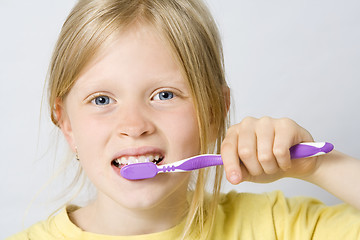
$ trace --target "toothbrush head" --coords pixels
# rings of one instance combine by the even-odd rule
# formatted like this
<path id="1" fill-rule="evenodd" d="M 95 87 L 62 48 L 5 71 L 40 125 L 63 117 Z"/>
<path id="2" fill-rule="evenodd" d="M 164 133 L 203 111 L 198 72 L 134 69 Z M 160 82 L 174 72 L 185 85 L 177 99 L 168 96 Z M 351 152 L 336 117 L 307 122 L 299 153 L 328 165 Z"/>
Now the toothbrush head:
<path id="1" fill-rule="evenodd" d="M 155 164 L 151 162 L 146 162 L 144 163 L 136 163 L 124 166 L 120 169 L 121 176 L 129 180 L 138 180 L 152 178 L 156 176 L 158 172 L 158 168 L 157 168 L 156 164 Z"/>

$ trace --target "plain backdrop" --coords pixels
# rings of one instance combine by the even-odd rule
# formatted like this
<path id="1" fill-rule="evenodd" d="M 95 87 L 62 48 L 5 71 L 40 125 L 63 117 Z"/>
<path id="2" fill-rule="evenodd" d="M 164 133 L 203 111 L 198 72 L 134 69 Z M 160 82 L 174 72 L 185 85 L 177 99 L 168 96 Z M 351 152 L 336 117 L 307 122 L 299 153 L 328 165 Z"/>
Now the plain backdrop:
<path id="1" fill-rule="evenodd" d="M 260 117 L 265 116 L 292 118 L 312 133 L 315 140 L 332 142 L 337 149 L 360 159 L 358 136 L 360 132 L 359 90 L 360 86 L 360 1 L 354 0 L 309 0 L 297 1 L 275 0 L 207 0 L 208 4 L 219 26 L 224 45 L 227 79 L 232 90 L 232 121 L 237 122 L 246 116 Z M 52 157 L 51 149 L 55 143 L 56 134 L 54 126 L 50 123 L 45 99 L 42 105 L 43 88 L 51 53 L 61 27 L 75 0 L 61 0 L 54 1 L 42 0 L 24 1 L 0 0 L 0 159 L 1 187 L 0 210 L 2 217 L 0 221 L 0 235 L 1 239 L 45 218 L 59 206 L 59 202 L 51 199 L 64 187 L 61 183 L 53 184 L 41 191 L 42 185 L 54 174 L 56 164 L 59 160 Z M 314 185 L 292 179 L 285 179 L 269 184 L 257 184 L 243 183 L 237 186 L 226 185 L 224 191 L 234 189 L 238 191 L 259 192 L 281 189 L 288 196 L 305 195 L 318 198 L 328 204 L 337 204 L 339 200 Z M 26 216 L 27 207 L 38 190 L 40 192 L 31 206 Z"/>

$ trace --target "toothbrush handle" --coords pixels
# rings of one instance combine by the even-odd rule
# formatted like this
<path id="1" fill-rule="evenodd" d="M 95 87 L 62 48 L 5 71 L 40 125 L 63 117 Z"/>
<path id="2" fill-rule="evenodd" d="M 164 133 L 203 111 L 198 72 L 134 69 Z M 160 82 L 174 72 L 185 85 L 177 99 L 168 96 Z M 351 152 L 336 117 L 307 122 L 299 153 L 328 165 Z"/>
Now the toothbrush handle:
<path id="1" fill-rule="evenodd" d="M 178 165 L 169 165 L 161 167 L 158 167 L 159 171 L 163 172 L 180 171 L 189 171 L 207 167 L 219 165 L 223 164 L 222 160 L 221 155 L 214 155 L 208 154 L 210 155 L 202 155 L 196 156 Z M 311 142 L 307 143 L 301 143 L 293 146 L 289 149 L 290 153 L 291 159 L 294 159 L 310 157 L 321 155 L 329 152 L 333 150 L 334 146 L 330 143 L 324 142 Z"/>
<path id="2" fill-rule="evenodd" d="M 208 154 L 210 155 L 201 155 L 193 157 L 177 166 L 175 165 L 169 166 L 159 167 L 159 171 L 164 172 L 173 171 L 177 170 L 178 171 L 189 171 L 207 167 L 219 165 L 222 165 L 223 163 L 221 156 L 222 155 L 214 155 Z"/>
<path id="3" fill-rule="evenodd" d="M 329 152 L 333 150 L 334 146 L 330 143 L 326 142 L 310 142 L 308 143 L 302 143 L 295 145 L 290 148 L 290 151 L 291 159 L 295 159 L 302 158 L 311 157 L 321 155 Z"/>

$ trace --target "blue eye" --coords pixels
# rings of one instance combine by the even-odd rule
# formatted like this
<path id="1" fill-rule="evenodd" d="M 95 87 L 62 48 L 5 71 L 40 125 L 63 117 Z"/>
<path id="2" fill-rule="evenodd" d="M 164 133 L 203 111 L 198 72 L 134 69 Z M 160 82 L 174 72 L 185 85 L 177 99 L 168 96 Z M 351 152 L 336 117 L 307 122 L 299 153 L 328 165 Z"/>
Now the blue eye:
<path id="1" fill-rule="evenodd" d="M 161 92 L 157 94 L 154 96 L 154 100 L 170 100 L 170 99 L 174 98 L 174 93 L 173 93 L 169 91 L 164 91 L 162 92 Z"/>
<path id="2" fill-rule="evenodd" d="M 109 97 L 107 96 L 99 96 L 95 98 L 91 101 L 97 105 L 106 105 L 110 104 L 111 101 Z"/>

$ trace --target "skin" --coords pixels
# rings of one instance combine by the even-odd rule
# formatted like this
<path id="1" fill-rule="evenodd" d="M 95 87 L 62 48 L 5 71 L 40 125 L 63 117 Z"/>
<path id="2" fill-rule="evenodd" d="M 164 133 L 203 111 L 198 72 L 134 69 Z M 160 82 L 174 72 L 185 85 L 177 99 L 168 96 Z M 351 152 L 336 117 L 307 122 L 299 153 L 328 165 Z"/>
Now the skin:
<path id="1" fill-rule="evenodd" d="M 59 102 L 57 113 L 61 120 L 61 129 L 73 150 L 77 149 L 82 167 L 98 191 L 97 197 L 91 204 L 72 213 L 71 217 L 73 222 L 84 230 L 96 233 L 115 235 L 131 235 L 162 231 L 174 226 L 181 221 L 187 207 L 185 198 L 189 179 L 189 173 L 159 174 L 155 178 L 138 181 L 130 181 L 121 177 L 111 164 L 115 158 L 142 155 L 148 152 L 165 156 L 163 163 L 175 162 L 198 154 L 200 150 L 199 139 L 199 132 L 195 109 L 188 85 L 177 64 L 161 39 L 147 26 L 136 26 L 118 35 L 111 44 L 101 51 L 98 57 L 90 63 L 78 79 L 63 103 Z"/>
<path id="2" fill-rule="evenodd" d="M 360 181 L 360 161 L 335 150 L 327 154 L 316 157 L 302 159 L 290 160 L 290 155 L 289 148 L 294 145 L 303 142 L 308 142 L 313 140 L 309 132 L 290 119 L 275 119 L 268 117 L 264 117 L 259 119 L 247 117 L 240 123 L 233 126 L 228 130 L 227 135 L 223 142 L 221 151 L 227 178 L 233 184 L 238 184 L 244 181 L 257 182 L 271 182 L 286 177 L 296 178 L 316 184 L 356 208 L 360 210 L 360 186 L 354 183 Z M 240 158 L 240 165 L 238 160 Z"/>
<path id="3" fill-rule="evenodd" d="M 119 156 L 137 155 L 146 152 L 156 152 L 165 156 L 165 163 L 174 162 L 195 155 L 199 153 L 199 140 L 197 120 L 192 98 L 188 87 L 179 67 L 173 59 L 164 42 L 149 27 L 137 25 L 122 33 L 93 60 L 84 70 L 63 102 L 59 100 L 56 108 L 61 128 L 71 148 L 78 153 L 82 167 L 98 191 L 97 197 L 88 205 L 70 214 L 71 220 L 82 229 L 91 232 L 110 235 L 135 235 L 162 231 L 173 227 L 182 220 L 187 206 L 185 199 L 189 177 L 188 173 L 166 174 L 159 175 L 152 179 L 137 181 L 129 181 L 121 177 L 111 164 L 112 160 Z M 269 182 L 285 177 L 299 178 L 319 185 L 345 201 L 360 209 L 360 187 L 352 184 L 359 181 L 360 161 L 335 151 L 324 156 L 290 161 L 289 148 L 297 143 L 312 141 L 310 133 L 290 119 L 275 119 L 268 117 L 258 119 L 249 117 L 229 128 L 221 150 L 227 179 L 234 185 L 244 181 L 261 182 Z M 174 93 L 174 97 L 169 99 L 160 99 L 160 92 Z M 105 104 L 97 105 L 105 99 L 110 101 Z"/>

